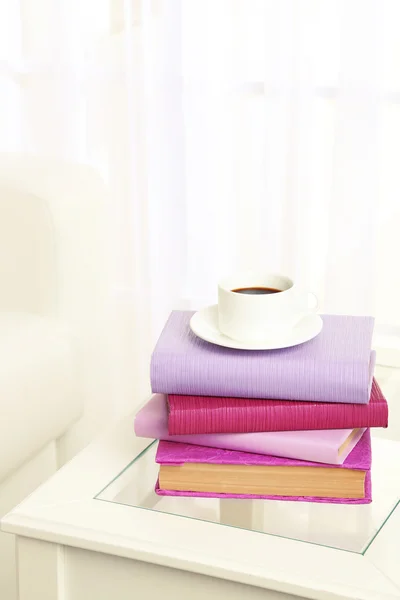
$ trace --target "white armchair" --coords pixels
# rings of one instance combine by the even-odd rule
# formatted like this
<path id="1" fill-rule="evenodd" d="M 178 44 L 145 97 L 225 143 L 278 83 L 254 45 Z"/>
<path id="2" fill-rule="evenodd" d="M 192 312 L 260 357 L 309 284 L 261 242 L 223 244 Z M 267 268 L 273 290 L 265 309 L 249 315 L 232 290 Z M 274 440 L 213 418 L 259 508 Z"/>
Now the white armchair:
<path id="1" fill-rule="evenodd" d="M 71 455 L 89 440 L 108 415 L 107 402 L 106 335 L 108 283 L 104 228 L 107 208 L 105 186 L 93 170 L 87 167 L 18 154 L 0 154 L 0 517 L 19 502 Z M 12 600 L 16 597 L 15 584 L 13 537 L 0 533 L 0 598 Z"/>

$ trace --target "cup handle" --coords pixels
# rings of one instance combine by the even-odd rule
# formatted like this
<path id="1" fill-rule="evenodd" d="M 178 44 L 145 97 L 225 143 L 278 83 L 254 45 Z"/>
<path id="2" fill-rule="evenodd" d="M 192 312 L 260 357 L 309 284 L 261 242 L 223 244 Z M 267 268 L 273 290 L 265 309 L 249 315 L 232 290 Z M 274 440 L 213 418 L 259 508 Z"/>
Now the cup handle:
<path id="1" fill-rule="evenodd" d="M 309 298 L 308 310 L 311 314 L 311 312 L 315 312 L 318 310 L 319 306 L 319 302 L 317 297 L 314 293 L 310 292 L 308 292 L 308 300 Z"/>
<path id="2" fill-rule="evenodd" d="M 319 307 L 319 302 L 317 297 L 314 293 L 306 291 L 303 292 L 308 295 L 308 305 L 306 310 L 300 314 L 298 319 L 296 323 L 297 324 L 304 318 L 311 315 L 312 314 L 316 313 Z"/>

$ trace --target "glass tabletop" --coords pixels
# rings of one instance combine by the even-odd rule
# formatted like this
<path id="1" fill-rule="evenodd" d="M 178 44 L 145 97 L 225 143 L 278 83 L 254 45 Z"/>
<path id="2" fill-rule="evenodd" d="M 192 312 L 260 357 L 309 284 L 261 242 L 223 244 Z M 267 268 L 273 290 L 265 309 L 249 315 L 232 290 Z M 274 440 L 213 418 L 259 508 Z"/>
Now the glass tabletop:
<path id="1" fill-rule="evenodd" d="M 335 548 L 356 553 L 364 553 L 398 505 L 400 511 L 400 442 L 373 439 L 372 448 L 373 456 L 372 479 L 372 489 L 373 501 L 370 505 L 343 505 L 288 501 L 179 497 L 158 496 L 154 490 L 155 484 L 158 477 L 158 466 L 155 462 L 157 442 L 152 442 L 138 455 L 102 490 L 97 494 L 96 499 L 189 518 L 217 523 L 223 526 L 238 527 L 257 532 Z"/>

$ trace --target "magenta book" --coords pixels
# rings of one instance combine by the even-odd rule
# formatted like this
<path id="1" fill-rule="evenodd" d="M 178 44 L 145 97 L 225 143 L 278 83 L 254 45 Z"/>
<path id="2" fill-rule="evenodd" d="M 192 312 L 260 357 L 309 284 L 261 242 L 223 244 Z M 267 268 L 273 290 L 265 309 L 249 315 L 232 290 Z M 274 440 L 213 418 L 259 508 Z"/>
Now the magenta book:
<path id="1" fill-rule="evenodd" d="M 369 430 L 367 430 L 342 465 L 328 465 L 304 461 L 211 448 L 180 443 L 160 441 L 157 452 L 156 461 L 160 466 L 160 474 L 155 490 L 158 495 L 233 498 L 250 498 L 349 504 L 365 504 L 371 502 L 371 443 Z M 197 464 L 199 468 L 194 469 L 196 474 L 195 481 L 199 481 L 202 467 L 209 465 L 220 465 L 227 466 L 236 465 L 240 467 L 289 467 L 288 475 L 283 475 L 283 481 L 289 487 L 286 495 L 270 495 L 225 493 L 215 492 L 211 489 L 215 483 L 209 483 L 209 491 L 197 491 L 169 489 L 162 485 L 162 468 L 167 467 L 163 479 L 171 478 L 171 467 L 178 467 L 177 473 L 184 472 L 186 466 L 192 467 Z M 307 477 L 305 467 L 310 467 L 315 475 L 316 470 L 321 469 L 321 477 L 327 477 L 327 470 L 334 469 L 335 473 L 333 480 L 339 486 L 339 472 L 344 469 L 351 471 L 347 477 L 358 477 L 362 482 L 363 489 L 362 496 L 357 498 L 337 497 L 308 496 L 296 494 L 295 489 L 289 490 L 290 482 L 295 470 L 291 467 L 300 467 L 302 475 L 302 479 Z M 220 475 L 224 477 L 224 468 Z M 271 478 L 271 470 L 267 476 Z M 276 471 L 282 473 L 282 468 Z M 313 475 L 314 483 L 317 478 Z"/>
<path id="2" fill-rule="evenodd" d="M 168 431 L 170 435 L 179 435 L 219 433 L 238 433 L 340 429 L 348 429 L 368 427 L 388 427 L 388 404 L 378 384 L 374 378 L 369 404 L 354 404 L 313 402 L 300 402 L 285 400 L 262 400 L 235 398 L 179 395 L 168 394 Z"/>

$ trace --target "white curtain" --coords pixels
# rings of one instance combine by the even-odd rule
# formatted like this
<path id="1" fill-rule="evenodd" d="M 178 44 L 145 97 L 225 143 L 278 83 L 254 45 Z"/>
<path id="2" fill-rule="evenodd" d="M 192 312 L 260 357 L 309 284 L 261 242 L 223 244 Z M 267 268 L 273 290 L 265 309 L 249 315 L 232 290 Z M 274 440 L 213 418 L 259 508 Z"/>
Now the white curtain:
<path id="1" fill-rule="evenodd" d="M 84 0 L 3 0 L 0 6 L 0 151 L 32 151 L 93 165 L 111 188 L 110 235 L 114 269 L 112 294 L 117 316 L 119 388 L 115 401 L 122 412 L 132 406 L 132 391 L 148 387 L 148 360 L 152 346 L 171 308 L 193 308 L 215 301 L 217 277 L 238 267 L 254 266 L 287 272 L 319 295 L 323 312 L 374 313 L 383 332 L 394 334 L 400 330 L 400 277 L 396 259 L 400 254 L 400 38 L 398 34 L 400 3 L 396 0 Z"/>

